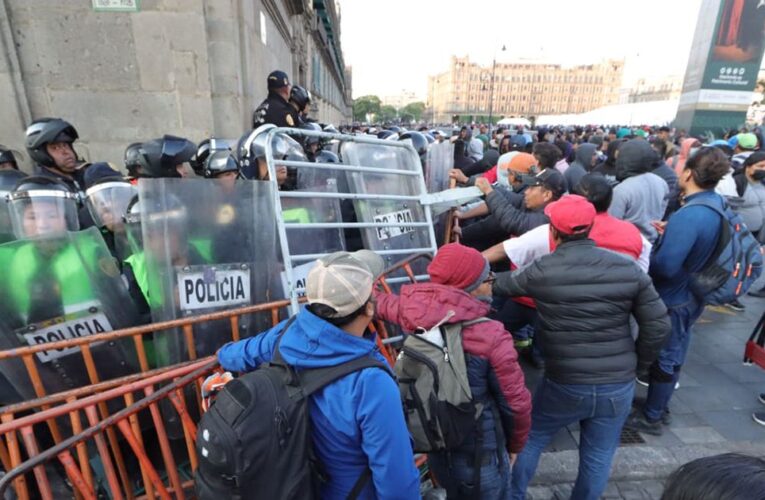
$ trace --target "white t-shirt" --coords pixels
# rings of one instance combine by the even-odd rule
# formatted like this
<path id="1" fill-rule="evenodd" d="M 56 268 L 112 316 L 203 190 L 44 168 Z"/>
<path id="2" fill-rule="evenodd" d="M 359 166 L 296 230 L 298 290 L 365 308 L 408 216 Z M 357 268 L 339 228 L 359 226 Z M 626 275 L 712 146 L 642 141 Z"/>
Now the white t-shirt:
<path id="1" fill-rule="evenodd" d="M 531 264 L 535 260 L 550 253 L 549 224 L 544 224 L 529 231 L 520 236 L 508 239 L 503 242 L 503 247 L 506 254 L 512 263 L 516 265 L 519 270 Z M 641 233 L 641 237 L 643 245 L 640 256 L 636 262 L 643 271 L 647 273 L 649 268 L 652 245 Z"/>

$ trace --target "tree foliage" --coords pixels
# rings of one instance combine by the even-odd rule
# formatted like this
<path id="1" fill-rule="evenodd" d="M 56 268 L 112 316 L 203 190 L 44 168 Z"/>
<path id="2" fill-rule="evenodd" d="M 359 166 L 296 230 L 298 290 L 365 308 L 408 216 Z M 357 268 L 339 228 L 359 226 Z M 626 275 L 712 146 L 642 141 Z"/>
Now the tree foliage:
<path id="1" fill-rule="evenodd" d="M 381 107 L 381 101 L 379 97 L 374 95 L 367 95 L 355 99 L 353 103 L 353 116 L 355 121 L 363 122 L 367 120 L 367 115 L 372 114 L 379 115 Z"/>

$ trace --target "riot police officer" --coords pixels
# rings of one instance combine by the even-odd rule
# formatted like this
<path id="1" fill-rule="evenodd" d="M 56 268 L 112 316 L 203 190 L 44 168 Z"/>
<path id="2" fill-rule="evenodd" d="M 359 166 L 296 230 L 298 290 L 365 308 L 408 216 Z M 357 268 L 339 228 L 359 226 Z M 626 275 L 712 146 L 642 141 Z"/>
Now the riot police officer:
<path id="1" fill-rule="evenodd" d="M 291 89 L 289 101 L 290 105 L 296 109 L 301 123 L 309 121 L 308 114 L 308 106 L 311 102 L 312 97 L 309 91 L 302 87 L 294 84 Z"/>
<path id="2" fill-rule="evenodd" d="M 84 168 L 80 167 L 80 162 L 72 145 L 79 137 L 75 128 L 69 123 L 62 119 L 54 118 L 42 118 L 33 122 L 26 130 L 26 147 L 31 159 L 35 164 L 35 171 L 36 175 L 52 178 L 60 181 L 67 185 L 72 192 L 79 193 L 84 189 L 83 178 Z"/>
<path id="3" fill-rule="evenodd" d="M 166 135 L 161 138 L 152 140 L 144 143 L 138 148 L 138 160 L 141 170 L 141 176 L 153 178 L 168 178 L 189 177 L 191 172 L 191 162 L 197 152 L 197 146 L 187 139 L 170 135 Z"/>
<path id="4" fill-rule="evenodd" d="M 16 169 L 8 169 L 6 170 L 0 169 L 0 244 L 8 242 L 15 239 L 11 218 L 10 208 L 6 200 L 8 195 L 14 188 L 19 181 L 28 175 Z"/>
<path id="5" fill-rule="evenodd" d="M 112 255 L 121 264 L 122 260 L 128 256 L 129 252 L 123 217 L 129 202 L 137 193 L 137 188 L 105 163 L 91 165 L 85 176 L 87 188 L 85 192 L 84 205 L 92 225 L 98 227 L 104 240 Z M 81 212 L 80 217 L 81 225 L 84 217 Z"/>
<path id="6" fill-rule="evenodd" d="M 139 158 L 140 154 L 139 151 L 142 143 L 131 143 L 126 149 L 124 153 L 124 165 L 128 173 L 128 178 L 126 179 L 132 183 L 136 183 L 138 178 L 142 177 L 142 170 Z"/>
<path id="7" fill-rule="evenodd" d="M 295 127 L 300 123 L 300 119 L 296 110 L 289 102 L 291 87 L 287 74 L 282 71 L 277 70 L 270 73 L 267 79 L 268 91 L 268 96 L 253 113 L 252 127 L 255 129 L 265 124 L 273 124 L 279 127 Z"/>
<path id="8" fill-rule="evenodd" d="M 12 151 L 1 146 L 0 147 L 0 171 L 11 170 L 18 170 L 18 165 L 14 155 Z"/>

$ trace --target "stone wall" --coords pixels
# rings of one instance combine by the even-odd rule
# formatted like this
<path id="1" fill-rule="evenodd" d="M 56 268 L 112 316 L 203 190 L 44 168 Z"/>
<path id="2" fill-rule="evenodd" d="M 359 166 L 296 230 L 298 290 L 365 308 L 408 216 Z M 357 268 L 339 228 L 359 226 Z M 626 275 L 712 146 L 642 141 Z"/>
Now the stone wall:
<path id="1" fill-rule="evenodd" d="M 0 0 L 0 121 L 0 143 L 23 152 L 24 129 L 31 119 L 49 116 L 64 117 L 78 129 L 80 137 L 78 152 L 91 161 L 108 161 L 121 166 L 124 148 L 130 143 L 158 137 L 166 133 L 183 136 L 197 142 L 212 135 L 237 139 L 250 125 L 252 111 L 266 95 L 265 83 L 268 72 L 278 68 L 292 74 L 296 37 L 307 37 L 306 33 L 293 29 L 284 3 L 274 0 L 142 0 L 140 13 L 93 12 L 90 0 Z M 317 117 L 339 123 L 343 112 L 326 106 Z M 265 38 L 260 26 L 265 25 Z"/>

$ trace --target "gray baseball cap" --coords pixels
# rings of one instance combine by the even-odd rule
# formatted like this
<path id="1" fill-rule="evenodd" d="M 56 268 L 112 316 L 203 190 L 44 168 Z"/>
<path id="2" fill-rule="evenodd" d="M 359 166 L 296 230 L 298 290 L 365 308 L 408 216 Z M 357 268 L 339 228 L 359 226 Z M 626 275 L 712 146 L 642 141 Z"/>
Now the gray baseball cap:
<path id="1" fill-rule="evenodd" d="M 309 304 L 322 304 L 330 307 L 337 311 L 332 317 L 337 318 L 348 316 L 363 306 L 370 298 L 375 281 L 384 270 L 384 261 L 380 256 L 369 250 L 360 250 L 352 253 L 343 251 L 330 254 L 318 260 L 307 276 L 306 285 L 306 295 Z"/>

